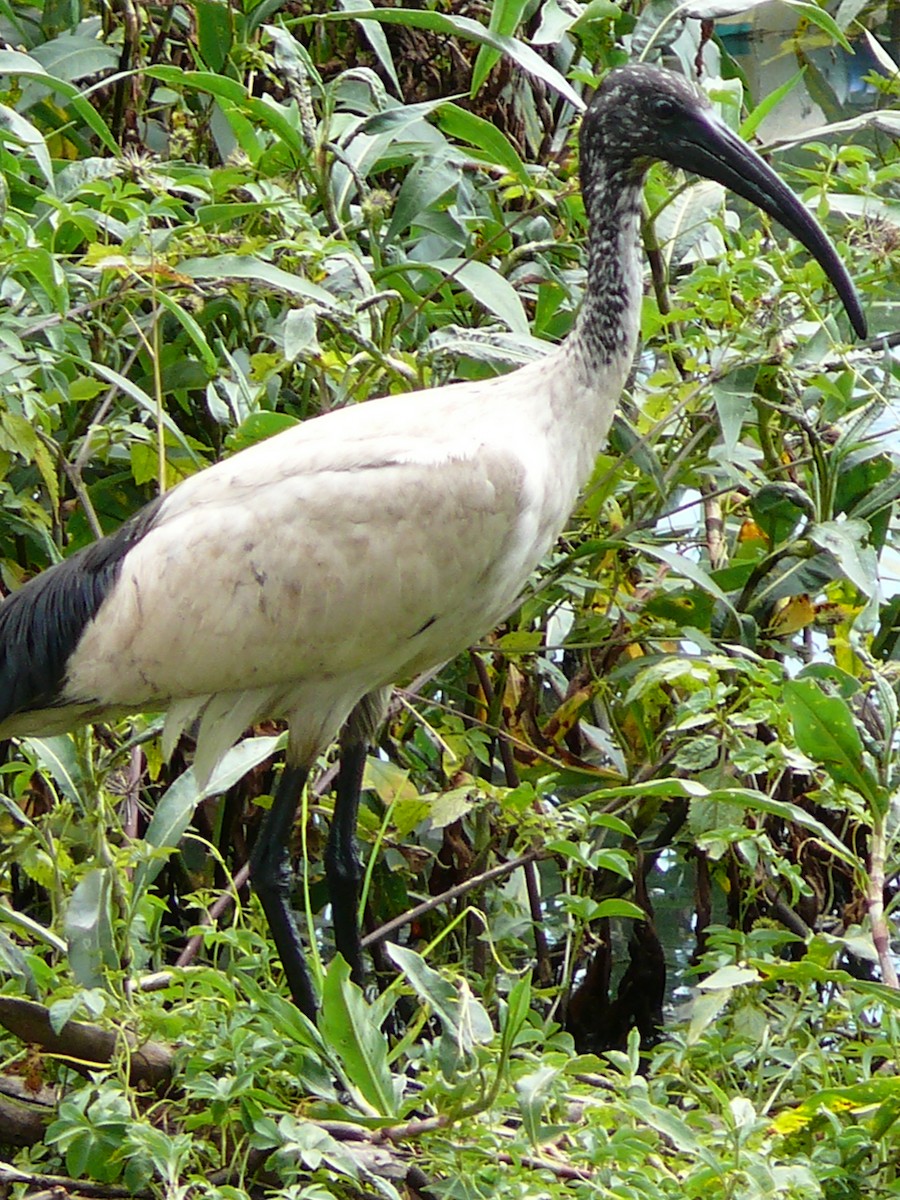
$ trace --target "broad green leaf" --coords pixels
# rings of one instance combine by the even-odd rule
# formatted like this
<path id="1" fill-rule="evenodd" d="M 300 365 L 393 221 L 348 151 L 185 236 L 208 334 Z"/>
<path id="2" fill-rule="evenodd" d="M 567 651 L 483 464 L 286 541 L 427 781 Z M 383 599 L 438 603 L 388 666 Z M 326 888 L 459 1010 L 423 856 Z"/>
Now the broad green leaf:
<path id="1" fill-rule="evenodd" d="M 630 901 L 615 899 L 597 901 L 589 896 L 581 896 L 563 895 L 560 899 L 563 908 L 585 924 L 603 919 L 616 918 L 625 918 L 635 920 L 646 920 L 647 914 L 637 905 Z"/>
<path id="2" fill-rule="evenodd" d="M 17 980 L 17 984 L 31 999 L 37 999 L 39 993 L 33 973 L 23 952 L 4 931 L 0 930 L 0 979 L 5 980 L 11 976 Z M 0 906 L 0 920 L 4 919 L 2 914 L 5 906 Z M 63 943 L 63 953 L 66 945 Z"/>
<path id="3" fill-rule="evenodd" d="M 155 421 L 158 415 L 158 406 L 144 390 L 125 376 L 101 363 L 93 361 L 89 365 L 99 376 L 117 387 L 123 394 L 128 396 Z M 206 465 L 201 463 L 193 446 L 180 427 L 168 413 L 162 411 L 162 422 L 164 427 L 171 435 L 197 466 Z"/>
<path id="4" fill-rule="evenodd" d="M 871 547 L 863 544 L 870 532 L 868 524 L 860 519 L 834 520 L 812 525 L 807 532 L 810 541 L 833 556 L 845 577 L 867 597 L 877 594 L 879 588 L 877 559 Z"/>
<path id="5" fill-rule="evenodd" d="M 39 62 L 48 74 L 63 82 L 71 83 L 115 70 L 118 65 L 119 53 L 114 46 L 106 44 L 97 37 L 78 32 L 68 32 L 34 47 L 31 52 L 34 59 Z"/>
<path id="6" fill-rule="evenodd" d="M 432 265 L 467 290 L 478 303 L 504 321 L 514 333 L 528 334 L 528 320 L 522 303 L 516 291 L 498 271 L 484 263 L 461 258 L 449 258 L 436 261 Z"/>
<path id="7" fill-rule="evenodd" d="M 371 1116 L 398 1116 L 398 1097 L 394 1078 L 388 1065 L 388 1042 L 380 1027 L 380 1020 L 366 1004 L 360 988 L 350 980 L 350 968 L 341 956 L 337 955 L 328 966 L 323 983 L 322 1008 L 318 1016 L 318 1026 L 333 1054 L 341 1064 L 344 1082 L 351 1093 Z"/>
<path id="8" fill-rule="evenodd" d="M 708 991 L 723 989 L 729 989 L 751 983 L 759 983 L 761 979 L 759 972 L 752 968 L 730 965 L 718 969 L 698 982 L 701 989 Z"/>
<path id="9" fill-rule="evenodd" d="M 675 274 L 676 268 L 691 262 L 718 257 L 724 253 L 724 243 L 719 228 L 710 224 L 711 217 L 721 213 L 725 191 L 721 185 L 709 180 L 698 180 L 680 191 L 654 216 L 654 227 L 659 245 L 663 248 L 663 257 L 668 274 Z"/>
<path id="10" fill-rule="evenodd" d="M 114 947 L 111 906 L 113 868 L 104 867 L 90 870 L 75 888 L 66 910 L 64 925 L 64 931 L 68 946 L 68 957 L 72 972 L 79 984 L 89 988 L 105 986 L 105 969 L 114 969 L 117 965 Z"/>
<path id="11" fill-rule="evenodd" d="M 17 51 L 0 50 L 0 75 L 14 75 L 36 80 L 64 96 L 74 111 L 111 153 L 118 156 L 119 146 L 105 122 L 96 109 L 74 85 L 51 76 L 35 58 Z M 109 86 L 113 81 L 106 77 L 103 82 L 103 86 Z"/>
<path id="12" fill-rule="evenodd" d="M 479 1044 L 487 1044 L 494 1038 L 494 1031 L 488 1013 L 466 988 L 456 987 L 427 965 L 422 957 L 408 948 L 387 942 L 384 949 L 402 971 L 420 999 L 430 1007 L 441 1022 L 443 1035 L 451 1041 L 458 1052 L 466 1056 Z"/>
<path id="13" fill-rule="evenodd" d="M 163 291 L 155 291 L 155 300 L 172 315 L 185 331 L 197 350 L 210 377 L 216 376 L 219 372 L 219 364 L 215 354 L 210 346 L 202 329 L 191 313 L 172 296 Z"/>
<path id="14" fill-rule="evenodd" d="M 823 8 L 816 3 L 811 3 L 804 0 L 785 0 L 789 7 L 808 19 L 812 23 L 820 28 L 848 54 L 853 55 L 854 51 L 850 43 L 832 16 Z"/>
<path id="15" fill-rule="evenodd" d="M 801 522 L 812 518 L 815 514 L 812 502 L 806 493 L 798 486 L 789 482 L 765 483 L 750 499 L 750 510 L 754 520 L 768 537 L 770 548 L 775 549 L 792 536 Z"/>
<path id="16" fill-rule="evenodd" d="M 449 151 L 446 156 L 430 157 L 414 163 L 401 184 L 391 216 L 388 232 L 389 238 L 396 238 L 410 227 L 421 223 L 423 219 L 437 203 L 459 186 L 462 176 L 461 167 L 449 158 Z"/>
<path id="17" fill-rule="evenodd" d="M 731 456 L 740 438 L 744 425 L 751 417 L 754 411 L 754 389 L 758 374 L 758 367 L 741 367 L 712 383 L 712 390 L 726 451 Z"/>
<path id="18" fill-rule="evenodd" d="M 702 1144 L 691 1126 L 677 1114 L 674 1106 L 662 1108 L 638 1096 L 629 1101 L 630 1106 L 637 1116 L 651 1128 L 657 1130 L 677 1150 L 693 1159 L 701 1153 Z"/>
<path id="19" fill-rule="evenodd" d="M 233 18 L 229 6 L 217 0 L 195 0 L 194 9 L 196 18 L 197 38 L 200 54 L 204 64 L 216 73 L 221 71 L 227 59 L 233 40 Z"/>
<path id="20" fill-rule="evenodd" d="M 531 972 L 527 972 L 513 984 L 509 992 L 506 1003 L 501 1013 L 501 1034 L 503 1051 L 508 1053 L 512 1048 L 519 1033 L 527 1021 L 533 996 Z"/>
<path id="21" fill-rule="evenodd" d="M 397 140 L 410 127 L 430 116 L 446 103 L 443 99 L 439 98 L 408 105 L 397 104 L 375 113 L 365 119 L 355 132 L 369 136 L 388 134 L 392 140 Z"/>
<path id="22" fill-rule="evenodd" d="M 515 1090 L 523 1120 L 523 1125 L 526 1135 L 533 1146 L 537 1147 L 541 1142 L 541 1117 L 545 1103 L 552 1094 L 553 1085 L 560 1074 L 560 1069 L 549 1065 L 542 1065 L 535 1070 L 519 1077 L 515 1084 Z"/>
<path id="23" fill-rule="evenodd" d="M 774 89 L 761 99 L 740 127 L 740 136 L 747 141 L 751 139 L 761 124 L 786 96 L 790 94 L 802 80 L 805 73 L 806 68 L 802 67 L 799 71 L 783 84 Z"/>
<path id="24" fill-rule="evenodd" d="M 661 546 L 650 543 L 633 543 L 635 549 L 639 552 L 658 559 L 670 567 L 677 575 L 684 576 L 721 603 L 739 624 L 739 618 L 729 598 L 715 582 L 709 573 L 699 564 L 692 559 Z"/>
<path id="25" fill-rule="evenodd" d="M 60 938 L 51 930 L 35 921 L 31 918 L 4 905 L 0 905 L 0 922 L 16 927 L 24 937 L 30 940 L 36 940 L 45 944 L 56 954 L 64 954 L 66 950 L 66 942 Z"/>
<path id="26" fill-rule="evenodd" d="M 774 1118 L 773 1126 L 782 1135 L 790 1135 L 805 1127 L 827 1112 L 843 1117 L 853 1113 L 856 1123 L 860 1123 L 866 1114 L 874 1116 L 879 1109 L 889 1105 L 891 1112 L 891 1122 L 896 1121 L 900 1112 L 900 1077 L 887 1075 L 841 1087 L 826 1088 L 816 1091 L 796 1106 L 785 1109 Z"/>
<path id="27" fill-rule="evenodd" d="M 585 804 L 593 799 L 606 803 L 617 798 L 637 799 L 645 796 L 682 797 L 695 801 L 732 805 L 744 811 L 766 813 L 807 828 L 843 861 L 855 864 L 855 860 L 843 842 L 826 826 L 796 804 L 777 800 L 761 792 L 746 788 L 721 788 L 711 789 L 694 779 L 666 778 L 643 783 L 602 789 L 583 798 Z"/>
<path id="28" fill-rule="evenodd" d="M 55 186 L 52 162 L 43 136 L 35 126 L 13 109 L 4 104 L 0 104 L 0 129 L 5 130 L 31 152 L 43 175 L 49 191 L 53 192 Z"/>
<path id="29" fill-rule="evenodd" d="M 787 555 L 779 557 L 752 596 L 753 611 L 769 616 L 772 605 L 781 599 L 807 593 L 813 595 L 837 577 L 834 558 L 829 554 L 820 553 L 810 558 Z"/>
<path id="30" fill-rule="evenodd" d="M 474 148 L 474 155 L 481 161 L 502 167 L 511 175 L 524 184 L 529 184 L 531 177 L 528 169 L 505 134 L 494 125 L 475 114 L 452 103 L 442 103 L 437 111 L 437 122 L 441 130 L 449 136 Z"/>
<path id="31" fill-rule="evenodd" d="M 305 159 L 306 148 L 298 121 L 267 96 L 257 98 L 249 95 L 245 87 L 236 80 L 206 72 L 185 71 L 178 67 L 162 66 L 145 67 L 145 74 L 170 86 L 207 93 L 236 106 L 245 116 L 258 122 L 260 126 L 273 132 L 297 159 Z"/>
<path id="32" fill-rule="evenodd" d="M 876 778 L 869 767 L 864 763 L 862 742 L 850 708 L 840 696 L 827 696 L 815 682 L 802 679 L 787 681 L 784 691 L 785 701 L 792 720 L 798 746 L 808 757 L 821 764 L 835 782 L 854 789 L 878 812 L 883 808 L 884 799 Z"/>
<path id="33" fill-rule="evenodd" d="M 84 779 L 74 742 L 70 736 L 64 734 L 51 737 L 27 739 L 40 764 L 57 783 L 66 797 L 78 806 L 81 802 Z"/>

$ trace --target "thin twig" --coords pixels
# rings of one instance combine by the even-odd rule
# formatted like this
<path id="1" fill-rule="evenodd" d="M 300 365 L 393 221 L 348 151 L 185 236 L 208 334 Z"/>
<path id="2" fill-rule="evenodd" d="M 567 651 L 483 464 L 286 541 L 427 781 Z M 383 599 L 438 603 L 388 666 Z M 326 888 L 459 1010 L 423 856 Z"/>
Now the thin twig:
<path id="1" fill-rule="evenodd" d="M 409 910 L 374 930 L 361 939 L 363 948 L 384 940 L 399 929 L 442 905 L 450 902 L 490 882 L 504 877 L 528 863 L 547 856 L 547 852 L 541 849 L 533 849 L 518 858 L 505 862 L 478 875 L 474 876 Z"/>

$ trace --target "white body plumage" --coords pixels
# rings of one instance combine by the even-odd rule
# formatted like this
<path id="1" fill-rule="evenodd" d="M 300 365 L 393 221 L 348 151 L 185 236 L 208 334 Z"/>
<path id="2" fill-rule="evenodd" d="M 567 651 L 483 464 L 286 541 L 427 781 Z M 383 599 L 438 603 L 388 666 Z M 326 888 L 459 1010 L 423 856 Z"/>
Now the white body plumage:
<path id="1" fill-rule="evenodd" d="M 82 720 L 136 711 L 170 709 L 168 743 L 189 718 L 202 715 L 196 767 L 202 778 L 248 724 L 265 716 L 289 718 L 292 760 L 307 762 L 331 740 L 357 701 L 370 690 L 438 664 L 483 635 L 512 609 L 530 574 L 562 528 L 606 434 L 633 350 L 635 328 L 631 327 L 615 362 L 596 380 L 573 344 L 505 377 L 388 397 L 329 413 L 290 429 L 190 478 L 164 498 L 147 532 L 125 553 L 117 580 L 70 654 L 63 689 L 53 706 L 12 716 L 0 725 L 0 736 L 59 732 Z"/>

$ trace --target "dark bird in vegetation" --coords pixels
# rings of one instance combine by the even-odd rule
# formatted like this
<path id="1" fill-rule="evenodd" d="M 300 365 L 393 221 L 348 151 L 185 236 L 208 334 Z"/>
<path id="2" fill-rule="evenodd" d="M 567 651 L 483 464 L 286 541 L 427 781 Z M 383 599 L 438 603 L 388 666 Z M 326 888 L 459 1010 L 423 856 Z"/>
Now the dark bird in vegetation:
<path id="1" fill-rule="evenodd" d="M 587 283 L 582 310 L 568 339 L 544 359 L 501 377 L 382 398 L 317 417 L 200 472 L 148 506 L 114 533 L 28 582 L 0 606 L 0 737 L 57 734 L 81 723 L 167 709 L 166 749 L 189 723 L 198 720 L 196 771 L 202 779 L 247 726 L 261 718 L 286 718 L 290 728 L 286 767 L 251 857 L 251 872 L 296 1004 L 312 1017 L 317 1003 L 289 902 L 289 837 L 302 787 L 314 762 L 344 726 L 344 762 L 326 859 L 339 948 L 360 980 L 362 965 L 356 917 L 359 876 L 354 834 L 365 745 L 379 725 L 390 685 L 454 657 L 508 615 L 531 574 L 563 528 L 607 434 L 635 350 L 642 291 L 639 243 L 642 185 L 649 166 L 658 159 L 718 182 L 773 216 L 813 254 L 833 283 L 858 336 L 867 328 L 853 285 L 833 246 L 810 213 L 763 160 L 715 117 L 707 101 L 681 78 L 657 69 L 634 65 L 611 72 L 587 109 L 581 129 L 581 183 L 589 223 Z"/>

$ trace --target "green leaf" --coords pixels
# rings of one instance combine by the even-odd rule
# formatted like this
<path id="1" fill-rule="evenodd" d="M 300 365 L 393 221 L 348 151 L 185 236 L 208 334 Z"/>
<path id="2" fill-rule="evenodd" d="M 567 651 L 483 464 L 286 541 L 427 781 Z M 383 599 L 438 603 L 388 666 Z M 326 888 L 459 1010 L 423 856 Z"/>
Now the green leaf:
<path id="1" fill-rule="evenodd" d="M 113 868 L 104 867 L 90 870 L 77 885 L 66 909 L 64 931 L 68 946 L 69 964 L 78 983 L 89 988 L 105 986 L 105 968 L 114 969 L 117 965 L 114 947 L 111 906 Z"/>
<path id="2" fill-rule="evenodd" d="M 802 80 L 806 70 L 805 66 L 784 83 L 767 94 L 763 98 L 749 114 L 747 118 L 742 124 L 739 132 L 742 139 L 749 142 L 761 124 L 768 116 L 797 86 Z"/>
<path id="3" fill-rule="evenodd" d="M 872 548 L 863 544 L 870 534 L 867 522 L 857 519 L 824 521 L 811 526 L 807 533 L 808 539 L 820 548 L 829 552 L 835 559 L 843 575 L 868 598 L 879 592 L 878 568 L 877 559 Z"/>
<path id="4" fill-rule="evenodd" d="M 456 987 L 427 965 L 422 957 L 410 949 L 391 943 L 384 943 L 387 953 L 402 971 L 421 1000 L 429 1006 L 441 1022 L 443 1038 L 452 1050 L 449 1058 L 470 1055 L 477 1044 L 487 1044 L 493 1040 L 494 1030 L 487 1012 L 463 982 Z"/>
<path id="5" fill-rule="evenodd" d="M 500 166 L 523 184 L 528 185 L 531 179 L 528 169 L 508 138 L 493 124 L 453 103 L 442 103 L 437 112 L 437 122 L 443 133 L 474 148 L 475 157 L 484 162 Z"/>
<path id="6" fill-rule="evenodd" d="M 273 132 L 295 158 L 302 161 L 306 153 L 305 143 L 298 120 L 266 95 L 260 98 L 249 95 L 245 87 L 239 81 L 207 72 L 185 71 L 178 67 L 162 66 L 144 68 L 144 74 L 170 86 L 208 93 L 237 107 L 244 117 L 258 123 L 260 127 Z"/>
<path id="7" fill-rule="evenodd" d="M 41 766 L 57 783 L 65 796 L 76 804 L 80 804 L 84 782 L 84 778 L 74 741 L 69 735 L 62 735 L 44 738 L 31 738 L 27 740 Z"/>
<path id="8" fill-rule="evenodd" d="M 104 43 L 96 37 L 74 31 L 62 34 L 32 49 L 32 55 L 42 66 L 48 74 L 66 83 L 74 83 L 79 80 L 108 73 L 116 69 L 119 59 L 119 54 L 115 47 Z"/>
<path id="9" fill-rule="evenodd" d="M 248 737 L 228 751 L 218 763 L 205 787 L 198 788 L 193 767 L 182 773 L 166 791 L 156 806 L 144 836 L 144 841 L 155 850 L 176 849 L 187 829 L 197 805 L 206 797 L 224 793 L 253 768 L 274 754 L 282 742 L 281 737 Z M 167 855 L 158 855 L 152 859 L 141 863 L 135 871 L 133 891 L 135 897 L 139 897 L 162 869 Z"/>
<path id="10" fill-rule="evenodd" d="M 43 136 L 37 128 L 13 109 L 0 103 L 0 129 L 4 130 L 30 151 L 45 178 L 49 192 L 53 192 L 55 187 L 52 162 Z"/>
<path id="11" fill-rule="evenodd" d="M 791 9 L 799 13 L 821 29 L 835 42 L 850 55 L 854 54 L 853 48 L 833 17 L 816 3 L 809 3 L 804 0 L 785 0 Z"/>
<path id="12" fill-rule="evenodd" d="M 320 286 L 282 269 L 253 255 L 224 254 L 216 256 L 189 259 L 179 264 L 178 271 L 196 280 L 223 281 L 234 279 L 247 280 L 268 286 L 303 299 L 317 301 L 332 310 L 335 306 L 334 297 Z"/>
<path id="13" fill-rule="evenodd" d="M 139 386 L 117 371 L 97 361 L 92 361 L 89 366 L 102 378 L 119 389 L 122 393 L 128 396 L 155 420 L 158 415 L 158 407 L 154 400 Z M 168 413 L 162 412 L 162 422 L 164 427 L 198 467 L 205 464 L 201 463 L 191 442 Z"/>
<path id="14" fill-rule="evenodd" d="M 817 684 L 810 680 L 792 680 L 785 684 L 784 697 L 793 725 L 797 743 L 802 752 L 821 765 L 837 784 L 849 787 L 858 792 L 876 811 L 883 808 L 884 798 L 872 770 L 863 762 L 863 748 L 861 739 L 848 704 L 839 696 L 826 696 Z"/>
<path id="15" fill-rule="evenodd" d="M 170 313 L 185 331 L 197 350 L 210 377 L 215 377 L 219 372 L 219 364 L 215 354 L 210 346 L 202 329 L 196 320 L 174 297 L 163 291 L 157 291 L 154 296 L 158 303 Z"/>
<path id="16" fill-rule="evenodd" d="M 389 44 L 383 30 L 377 25 L 369 21 L 360 23 L 362 32 L 375 54 L 381 66 L 393 85 L 397 96 L 403 96 L 402 88 L 397 75 Z M 365 11 L 370 11 L 374 8 L 370 0 L 339 0 L 340 7 L 349 14 Z"/>
<path id="17" fill-rule="evenodd" d="M 62 94 L 77 114 L 112 154 L 119 156 L 119 146 L 105 122 L 95 108 L 75 86 L 48 74 L 35 58 L 17 51 L 0 50 L 0 75 L 11 75 L 34 79 L 49 88 Z M 102 87 L 109 87 L 113 80 L 105 77 Z"/>
<path id="18" fill-rule="evenodd" d="M 495 0 L 490 6 L 489 29 L 491 33 L 503 36 L 513 35 L 521 21 L 529 0 Z M 500 57 L 500 50 L 483 44 L 479 49 L 473 69 L 470 96 L 475 97 Z"/>
<path id="19" fill-rule="evenodd" d="M 515 1084 L 515 1090 L 523 1120 L 523 1127 L 532 1146 L 538 1146 L 541 1141 L 541 1117 L 545 1103 L 552 1094 L 553 1085 L 561 1073 L 559 1068 L 548 1065 L 542 1065 L 535 1070 L 519 1077 Z"/>
<path id="20" fill-rule="evenodd" d="M 318 1027 L 342 1067 L 344 1081 L 356 1100 L 373 1116 L 398 1116 L 398 1094 L 388 1061 L 388 1042 L 380 1027 L 380 1012 L 377 1018 L 366 1004 L 360 988 L 350 980 L 350 968 L 341 956 L 337 955 L 328 966 L 323 983 L 322 1008 L 318 1016 Z"/>
<path id="21" fill-rule="evenodd" d="M 759 972 L 752 968 L 730 965 L 718 969 L 700 981 L 698 985 L 702 990 L 711 991 L 723 989 L 728 989 L 752 983 L 759 983 L 761 979 Z"/>
<path id="22" fill-rule="evenodd" d="M 201 57 L 205 65 L 215 72 L 220 72 L 226 61 L 233 42 L 232 16 L 229 4 L 218 0 L 196 0 L 194 7 L 197 29 L 197 39 Z"/>
<path id="23" fill-rule="evenodd" d="M 750 506 L 752 517 L 769 539 L 770 547 L 774 549 L 790 538 L 802 520 L 814 517 L 815 511 L 811 500 L 801 488 L 791 482 L 766 483 L 751 497 Z"/>
<path id="24" fill-rule="evenodd" d="M 498 271 L 483 263 L 462 258 L 446 258 L 430 264 L 466 289 L 478 303 L 504 321 L 514 333 L 528 334 L 528 319 L 518 293 Z"/>
<path id="25" fill-rule="evenodd" d="M 382 23 L 422 29 L 445 36 L 456 36 L 492 47 L 505 53 L 524 70 L 549 86 L 580 111 L 584 108 L 584 102 L 566 81 L 564 77 L 529 47 L 517 39 L 492 32 L 471 18 L 431 11 L 399 9 L 378 9 L 351 14 L 355 20 L 373 20 Z M 298 25 L 349 19 L 347 13 L 319 13 L 299 18 Z"/>
<path id="26" fill-rule="evenodd" d="M 696 562 L 665 547 L 647 543 L 633 543 L 635 550 L 661 561 L 671 568 L 676 575 L 685 577 L 722 604 L 739 626 L 740 621 L 731 601 L 705 569 Z"/>
<path id="27" fill-rule="evenodd" d="M 529 971 L 513 984 L 509 992 L 506 1003 L 501 1012 L 501 1031 L 503 1052 L 509 1054 L 519 1033 L 527 1022 L 532 999 L 532 979 Z"/>

